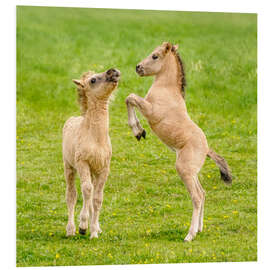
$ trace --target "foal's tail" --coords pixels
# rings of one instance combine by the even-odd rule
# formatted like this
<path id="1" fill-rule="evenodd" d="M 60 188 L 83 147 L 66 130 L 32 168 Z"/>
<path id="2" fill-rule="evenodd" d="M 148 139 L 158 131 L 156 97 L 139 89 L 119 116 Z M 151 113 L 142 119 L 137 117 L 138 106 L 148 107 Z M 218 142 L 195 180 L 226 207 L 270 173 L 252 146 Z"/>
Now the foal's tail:
<path id="1" fill-rule="evenodd" d="M 219 155 L 211 149 L 209 149 L 209 151 L 207 155 L 209 157 L 213 160 L 214 160 L 216 164 L 219 168 L 220 169 L 221 179 L 227 184 L 231 184 L 232 182 L 232 177 L 229 166 L 228 165 L 225 159 Z"/>

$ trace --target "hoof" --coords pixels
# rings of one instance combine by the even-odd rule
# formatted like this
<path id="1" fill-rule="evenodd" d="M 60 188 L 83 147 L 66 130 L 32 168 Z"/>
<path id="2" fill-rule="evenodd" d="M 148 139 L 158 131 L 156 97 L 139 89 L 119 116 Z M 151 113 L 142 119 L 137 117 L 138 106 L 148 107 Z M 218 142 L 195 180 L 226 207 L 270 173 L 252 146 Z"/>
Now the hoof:
<path id="1" fill-rule="evenodd" d="M 74 225 L 72 225 L 68 224 L 66 227 L 66 235 L 67 237 L 71 236 L 75 236 L 76 229 Z"/>
<path id="2" fill-rule="evenodd" d="M 139 134 L 135 136 L 138 141 L 140 141 L 140 140 L 142 136 L 145 140 L 146 136 L 146 132 L 144 129 L 141 134 L 140 132 Z"/>
<path id="3" fill-rule="evenodd" d="M 193 235 L 189 233 L 186 237 L 185 236 L 184 242 L 189 242 L 193 240 L 195 236 L 195 234 L 193 237 Z"/>
<path id="4" fill-rule="evenodd" d="M 86 229 L 79 228 L 79 232 L 81 235 L 85 235 L 86 233 Z"/>
<path id="5" fill-rule="evenodd" d="M 92 232 L 94 233 L 91 233 L 90 239 L 97 238 L 98 238 L 98 233 L 96 232 Z"/>
<path id="6" fill-rule="evenodd" d="M 145 140 L 146 137 L 146 131 L 144 129 L 141 135 Z"/>
<path id="7" fill-rule="evenodd" d="M 136 135 L 136 138 L 139 142 L 140 140 L 142 135 L 141 134 L 137 134 L 139 135 Z"/>

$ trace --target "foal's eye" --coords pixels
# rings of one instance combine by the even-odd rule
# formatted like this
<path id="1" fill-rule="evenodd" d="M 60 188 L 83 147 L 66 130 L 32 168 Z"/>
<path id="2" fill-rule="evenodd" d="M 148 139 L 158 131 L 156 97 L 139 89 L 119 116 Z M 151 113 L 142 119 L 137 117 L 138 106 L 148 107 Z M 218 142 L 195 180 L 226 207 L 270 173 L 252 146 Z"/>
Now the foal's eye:
<path id="1" fill-rule="evenodd" d="M 155 60 L 159 57 L 157 55 L 153 54 L 152 57 L 153 60 Z"/>
<path id="2" fill-rule="evenodd" d="M 96 78 L 92 78 L 91 81 L 92 85 L 93 84 L 96 82 Z"/>

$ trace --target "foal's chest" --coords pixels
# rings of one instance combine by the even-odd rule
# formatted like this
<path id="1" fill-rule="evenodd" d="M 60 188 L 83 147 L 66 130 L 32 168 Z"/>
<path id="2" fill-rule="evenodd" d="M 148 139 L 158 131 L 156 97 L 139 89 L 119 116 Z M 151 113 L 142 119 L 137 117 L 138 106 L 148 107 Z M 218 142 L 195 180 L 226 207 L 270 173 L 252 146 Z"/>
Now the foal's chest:
<path id="1" fill-rule="evenodd" d="M 108 139 L 109 140 L 105 143 L 100 144 L 92 140 L 93 141 L 86 141 L 79 146 L 76 152 L 76 160 L 80 159 L 83 160 L 88 161 L 91 170 L 97 171 L 101 170 L 109 165 L 112 153 L 112 150 L 110 140 Z"/>

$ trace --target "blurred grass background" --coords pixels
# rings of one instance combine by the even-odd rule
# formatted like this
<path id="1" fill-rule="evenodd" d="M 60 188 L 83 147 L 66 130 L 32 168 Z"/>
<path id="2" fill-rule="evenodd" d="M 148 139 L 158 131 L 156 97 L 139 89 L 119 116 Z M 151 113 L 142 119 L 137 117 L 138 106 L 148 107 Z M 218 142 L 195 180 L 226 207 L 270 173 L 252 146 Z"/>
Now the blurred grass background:
<path id="1" fill-rule="evenodd" d="M 230 261 L 257 261 L 257 14 L 243 14 L 157 11 L 37 7 L 17 6 L 17 13 L 17 227 L 17 266 L 163 263 Z M 211 160 L 207 160 L 200 174 L 200 180 L 206 192 L 204 232 L 199 234 L 193 242 L 184 244 L 183 240 L 188 230 L 192 212 L 192 204 L 188 194 L 174 167 L 175 157 L 151 132 L 145 120 L 138 115 L 148 134 L 147 141 L 136 142 L 127 125 L 127 114 L 124 100 L 131 91 L 144 97 L 152 82 L 152 78 L 139 78 L 135 72 L 135 65 L 165 40 L 179 44 L 179 51 L 185 66 L 187 83 L 186 102 L 190 116 L 204 131 L 208 139 L 209 146 L 225 157 L 230 165 L 234 176 L 233 185 L 227 188 L 220 180 L 218 169 Z M 100 221 L 103 232 L 99 239 L 89 241 L 89 235 L 65 238 L 65 229 L 67 218 L 65 199 L 65 186 L 61 150 L 61 130 L 65 121 L 72 115 L 79 115 L 75 86 L 71 80 L 88 70 L 103 71 L 111 67 L 116 67 L 121 70 L 122 76 L 115 99 L 110 106 L 110 132 L 113 148 L 110 176 L 106 184 L 103 206 Z M 78 202 L 76 208 L 76 224 L 82 204 L 78 180 Z"/>

